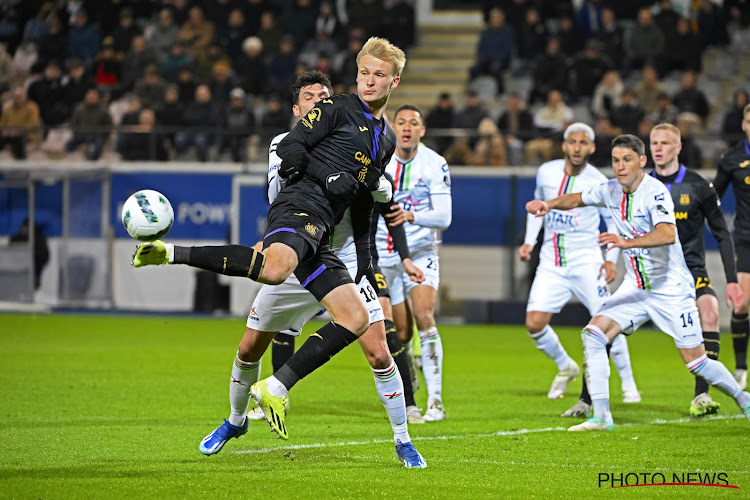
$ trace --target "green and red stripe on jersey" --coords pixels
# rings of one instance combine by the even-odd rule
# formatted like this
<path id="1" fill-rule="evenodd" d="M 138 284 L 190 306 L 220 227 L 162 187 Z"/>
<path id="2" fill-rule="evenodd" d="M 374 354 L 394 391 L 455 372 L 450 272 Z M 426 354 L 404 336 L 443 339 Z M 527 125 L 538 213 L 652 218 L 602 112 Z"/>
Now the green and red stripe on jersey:
<path id="1" fill-rule="evenodd" d="M 634 257 L 630 256 L 628 257 L 635 276 L 638 288 L 650 291 L 651 287 L 650 280 L 646 271 L 643 257 L 639 255 L 640 256 Z M 623 221 L 627 221 L 632 223 L 633 199 L 633 193 L 623 193 L 623 196 L 621 204 L 621 216 Z"/>
<path id="2" fill-rule="evenodd" d="M 564 234 L 554 233 L 552 237 L 554 252 L 554 265 L 558 267 L 563 267 L 567 265 L 567 261 L 565 255 Z M 577 176 L 571 176 L 566 173 L 565 172 L 558 191 L 558 196 L 561 196 L 565 194 L 571 193 Z"/>
<path id="3" fill-rule="evenodd" d="M 409 189 L 411 162 L 403 163 L 397 160 L 397 166 L 394 179 L 397 191 L 406 191 Z"/>

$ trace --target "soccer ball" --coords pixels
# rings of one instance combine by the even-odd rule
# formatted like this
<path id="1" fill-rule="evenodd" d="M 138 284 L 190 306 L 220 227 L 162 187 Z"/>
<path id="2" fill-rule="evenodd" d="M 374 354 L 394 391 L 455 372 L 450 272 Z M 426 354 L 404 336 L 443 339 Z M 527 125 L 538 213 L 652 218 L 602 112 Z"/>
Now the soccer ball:
<path id="1" fill-rule="evenodd" d="M 174 219 L 174 214 L 171 204 L 165 196 L 155 190 L 140 190 L 131 195 L 124 203 L 121 216 L 123 225 L 131 237 L 141 241 L 153 241 L 164 237 L 171 229 Z"/>

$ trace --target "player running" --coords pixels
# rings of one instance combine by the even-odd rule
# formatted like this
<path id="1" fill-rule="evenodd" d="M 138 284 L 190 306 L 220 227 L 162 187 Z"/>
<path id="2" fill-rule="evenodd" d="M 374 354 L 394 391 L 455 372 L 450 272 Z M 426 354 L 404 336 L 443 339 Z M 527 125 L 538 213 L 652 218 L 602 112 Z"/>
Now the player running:
<path id="1" fill-rule="evenodd" d="M 750 163 L 750 104 L 743 109 L 742 129 L 747 137 L 724 153 L 719 163 L 714 186 L 720 199 L 730 184 L 733 186 L 736 203 L 736 215 L 734 223 L 734 235 L 738 280 L 744 299 L 739 310 L 732 313 L 731 328 L 735 358 L 735 366 L 734 377 L 744 390 L 747 385 L 747 355 L 750 326 L 747 315 L 750 311 L 750 171 L 748 167 Z"/>
<path id="2" fill-rule="evenodd" d="M 525 205 L 528 212 L 541 217 L 553 209 L 566 210 L 584 206 L 596 206 L 608 209 L 617 228 L 617 233 L 602 233 L 599 237 L 600 244 L 622 249 L 627 261 L 627 278 L 582 331 L 587 382 L 593 404 L 593 416 L 584 422 L 571 427 L 569 431 L 613 430 L 614 423 L 609 406 L 609 366 L 605 348 L 619 333 L 630 334 L 649 319 L 660 329 L 673 338 L 680 354 L 690 372 L 703 378 L 734 399 L 746 417 L 750 420 L 750 395 L 742 390 L 724 364 L 706 357 L 695 299 L 695 289 L 692 277 L 685 263 L 675 224 L 674 208 L 670 194 L 664 185 L 642 171 L 647 159 L 643 142 L 633 135 L 620 135 L 612 141 L 612 164 L 616 177 L 584 192 L 566 194 L 548 201 L 532 200 Z"/>
<path id="3" fill-rule="evenodd" d="M 434 311 L 439 284 L 438 231 L 446 229 L 451 223 L 452 213 L 449 169 L 445 159 L 429 148 L 419 143 L 426 130 L 421 112 L 415 106 L 404 105 L 395 113 L 393 123 L 397 138 L 396 151 L 385 171 L 393 177 L 395 183 L 394 204 L 390 213 L 385 216 L 389 225 L 405 225 L 408 245 L 415 265 L 424 272 L 426 280 L 422 283 L 413 283 L 405 273 L 384 221 L 380 221 L 377 233 L 377 249 L 380 267 L 389 287 L 394 321 L 401 341 L 408 345 L 411 341 L 413 331 L 406 300 L 407 296 L 411 298 L 414 316 L 420 336 L 422 368 L 428 393 L 427 410 L 423 417 L 425 421 L 438 421 L 446 418 L 442 400 L 442 380 L 443 346 L 434 318 Z"/>
<path id="4" fill-rule="evenodd" d="M 671 195 L 674 206 L 677 229 L 686 263 L 695 281 L 696 299 L 707 357 L 718 360 L 720 347 L 719 324 L 719 303 L 705 266 L 704 227 L 706 221 L 718 244 L 727 282 L 726 303 L 736 313 L 742 305 L 742 292 L 737 282 L 734 251 L 731 233 L 721 211 L 718 196 L 712 187 L 702 176 L 679 163 L 678 157 L 681 147 L 681 133 L 673 124 L 663 123 L 655 126 L 650 133 L 650 148 L 655 167 L 652 175 L 664 184 Z M 703 379 L 696 376 L 694 398 L 690 404 L 690 414 L 697 417 L 718 412 L 720 405 L 708 395 L 708 383 Z"/>
<path id="5" fill-rule="evenodd" d="M 538 349 L 554 361 L 559 369 L 546 396 L 550 399 L 562 398 L 569 382 L 580 374 L 579 366 L 567 353 L 550 324 L 553 315 L 559 312 L 575 293 L 593 317 L 609 295 L 608 284 L 616 278 L 616 263 L 620 251 L 608 251 L 606 262 L 602 257 L 602 250 L 597 242 L 601 217 L 605 222 L 609 231 L 613 230 L 612 219 L 606 211 L 595 207 L 581 207 L 569 211 L 551 210 L 543 218 L 528 214 L 524 244 L 517 250 L 521 261 L 528 261 L 540 231 L 544 225 L 544 236 L 539 265 L 529 293 L 526 318 L 526 326 Z M 578 121 L 568 126 L 564 133 L 563 152 L 566 158 L 543 163 L 537 171 L 535 197 L 541 200 L 549 200 L 566 193 L 582 193 L 608 179 L 587 161 L 595 149 L 593 128 Z M 620 375 L 624 402 L 629 403 L 641 402 L 641 398 L 634 380 L 626 338 L 617 337 L 611 347 L 611 355 Z M 561 416 L 583 416 L 591 410 L 585 382 L 580 401 Z"/>

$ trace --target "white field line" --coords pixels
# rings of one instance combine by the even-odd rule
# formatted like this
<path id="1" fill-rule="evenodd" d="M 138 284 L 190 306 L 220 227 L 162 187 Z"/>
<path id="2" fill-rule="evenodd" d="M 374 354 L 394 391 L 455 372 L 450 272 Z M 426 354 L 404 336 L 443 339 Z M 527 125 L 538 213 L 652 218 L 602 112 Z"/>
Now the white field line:
<path id="1" fill-rule="evenodd" d="M 322 448 L 392 443 L 392 439 L 376 439 L 372 440 L 335 442 L 329 443 L 313 443 L 241 450 L 236 450 L 231 453 L 244 454 L 258 454 L 279 451 L 285 451 Z M 513 436 L 528 434 L 567 431 L 567 427 L 558 426 L 534 429 L 518 429 L 488 433 L 430 436 L 424 436 L 417 438 L 415 442 L 438 440 L 468 439 L 479 438 Z M 663 425 L 693 422 L 697 419 L 686 417 L 673 420 L 658 419 L 645 423 L 630 423 L 618 424 L 615 428 L 649 425 Z M 721 420 L 730 420 L 746 417 L 739 415 L 721 415 L 712 417 L 706 421 Z"/>

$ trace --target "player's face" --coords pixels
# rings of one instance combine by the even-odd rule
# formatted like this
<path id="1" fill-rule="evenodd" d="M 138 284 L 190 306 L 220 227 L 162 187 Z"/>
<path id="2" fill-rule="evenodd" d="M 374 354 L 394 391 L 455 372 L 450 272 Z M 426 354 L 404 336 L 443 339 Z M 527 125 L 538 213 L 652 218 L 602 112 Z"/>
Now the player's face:
<path id="1" fill-rule="evenodd" d="M 639 156 L 636 152 L 629 148 L 623 147 L 616 147 L 612 149 L 612 166 L 618 181 L 623 187 L 626 192 L 631 192 L 630 188 L 639 182 L 643 176 L 643 169 L 647 160 L 646 156 Z"/>
<path id="2" fill-rule="evenodd" d="M 357 89 L 360 99 L 367 104 L 383 105 L 389 96 L 393 88 L 397 86 L 400 80 L 398 76 L 393 77 L 393 65 L 387 62 L 370 55 L 366 55 L 361 58 L 358 68 L 357 83 Z"/>
<path id="3" fill-rule="evenodd" d="M 589 138 L 585 132 L 571 132 L 568 137 L 564 142 L 562 147 L 566 161 L 576 169 L 585 166 L 589 158 L 595 149 L 595 145 Z"/>
<path id="4" fill-rule="evenodd" d="M 397 137 L 397 147 L 404 150 L 412 150 L 417 147 L 426 130 L 421 117 L 420 113 L 413 110 L 406 109 L 399 112 L 392 125 Z"/>
<path id="5" fill-rule="evenodd" d="M 661 167 L 669 166 L 678 161 L 678 155 L 681 149 L 681 142 L 678 142 L 677 138 L 673 132 L 663 129 L 659 129 L 651 131 L 650 138 L 650 147 L 651 155 L 656 166 Z"/>
<path id="6" fill-rule="evenodd" d="M 315 84 L 307 86 L 301 88 L 298 100 L 298 103 L 293 106 L 293 114 L 296 116 L 304 116 L 313 108 L 315 104 L 321 100 L 331 96 L 330 90 L 320 83 L 315 83 Z"/>

